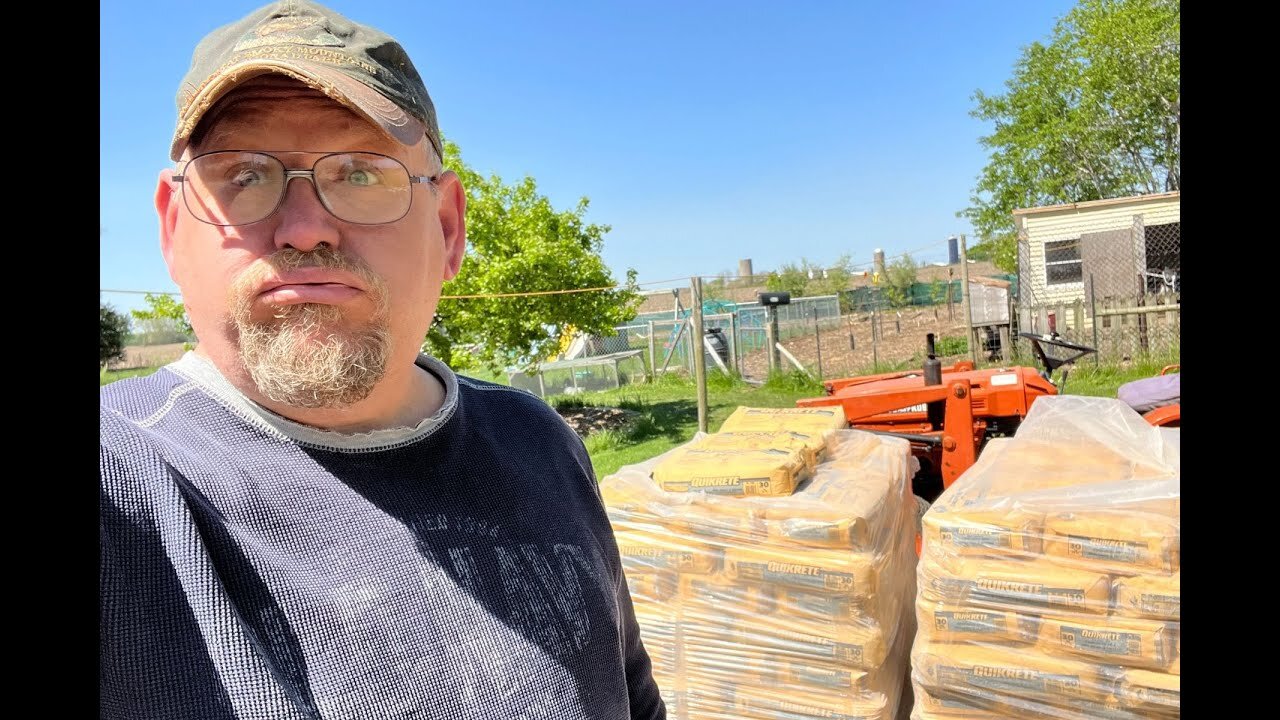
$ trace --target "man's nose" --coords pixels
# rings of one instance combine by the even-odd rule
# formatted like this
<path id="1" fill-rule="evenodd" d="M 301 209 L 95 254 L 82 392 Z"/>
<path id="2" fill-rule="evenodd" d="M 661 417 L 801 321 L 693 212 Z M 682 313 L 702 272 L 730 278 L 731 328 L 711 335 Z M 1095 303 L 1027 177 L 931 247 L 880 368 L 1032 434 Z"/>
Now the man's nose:
<path id="1" fill-rule="evenodd" d="M 327 209 L 320 199 L 317 188 L 311 176 L 292 175 L 286 178 L 286 191 L 278 213 L 279 217 L 275 235 L 275 245 L 279 248 L 289 247 L 302 252 L 309 252 L 322 242 L 336 248 L 340 239 L 339 222 Z"/>

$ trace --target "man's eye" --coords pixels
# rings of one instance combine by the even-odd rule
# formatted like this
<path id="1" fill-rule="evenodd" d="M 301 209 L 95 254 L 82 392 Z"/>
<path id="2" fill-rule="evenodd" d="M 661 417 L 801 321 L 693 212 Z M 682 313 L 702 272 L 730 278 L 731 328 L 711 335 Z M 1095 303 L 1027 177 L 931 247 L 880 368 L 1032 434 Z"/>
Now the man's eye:
<path id="1" fill-rule="evenodd" d="M 359 186 L 370 186 L 378 184 L 380 180 L 377 174 L 367 169 L 358 169 L 350 171 L 347 175 L 347 182 L 352 185 Z"/>
<path id="2" fill-rule="evenodd" d="M 266 178 L 261 170 L 253 168 L 244 168 L 234 173 L 230 179 L 230 183 L 238 187 L 248 187 L 260 184 L 264 182 Z"/>

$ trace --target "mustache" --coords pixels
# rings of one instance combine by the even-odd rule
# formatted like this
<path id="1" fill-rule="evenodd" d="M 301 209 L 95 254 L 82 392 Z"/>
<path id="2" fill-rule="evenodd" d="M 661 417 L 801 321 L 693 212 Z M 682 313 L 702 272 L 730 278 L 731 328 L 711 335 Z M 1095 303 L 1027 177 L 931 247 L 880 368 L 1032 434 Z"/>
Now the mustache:
<path id="1" fill-rule="evenodd" d="M 234 315 L 247 320 L 255 290 L 268 275 L 282 274 L 304 268 L 316 268 L 343 271 L 359 277 L 372 294 L 381 310 L 387 301 L 387 284 L 366 262 L 359 258 L 346 255 L 323 243 L 311 251 L 302 251 L 289 247 L 282 248 L 251 266 L 229 288 L 231 307 L 235 309 Z"/>
<path id="2" fill-rule="evenodd" d="M 290 247 L 283 248 L 264 259 L 265 266 L 260 266 L 262 272 L 269 267 L 279 271 L 286 271 L 312 267 L 326 269 L 332 269 L 355 273 L 363 277 L 370 276 L 376 277 L 371 269 L 362 260 L 344 255 L 325 243 L 313 250 L 304 252 Z"/>

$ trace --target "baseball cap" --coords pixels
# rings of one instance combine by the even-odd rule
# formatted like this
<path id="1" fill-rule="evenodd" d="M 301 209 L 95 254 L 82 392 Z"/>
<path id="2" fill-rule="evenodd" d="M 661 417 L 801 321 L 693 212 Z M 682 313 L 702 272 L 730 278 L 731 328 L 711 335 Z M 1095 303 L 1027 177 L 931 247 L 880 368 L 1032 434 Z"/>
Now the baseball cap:
<path id="1" fill-rule="evenodd" d="M 178 120 L 171 148 L 171 159 L 178 160 L 203 116 L 221 97 L 242 82 L 269 72 L 291 76 L 361 114 L 396 140 L 411 146 L 425 135 L 439 155 L 443 154 L 434 106 L 420 76 L 402 46 L 394 38 L 374 28 L 350 20 L 328 8 L 308 0 L 281 0 L 256 10 L 240 20 L 220 27 L 203 38 L 194 51 L 191 68 L 181 82 L 177 96 Z"/>

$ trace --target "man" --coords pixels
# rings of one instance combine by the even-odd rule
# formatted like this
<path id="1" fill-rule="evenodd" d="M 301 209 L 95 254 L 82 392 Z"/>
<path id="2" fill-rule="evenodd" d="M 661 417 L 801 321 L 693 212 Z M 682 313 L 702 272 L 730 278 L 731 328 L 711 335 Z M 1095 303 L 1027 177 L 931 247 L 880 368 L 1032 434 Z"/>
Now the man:
<path id="1" fill-rule="evenodd" d="M 195 351 L 148 377 L 108 384 L 101 393 L 101 580 L 100 701 L 102 718 L 538 719 L 665 718 L 665 710 L 640 636 L 613 537 L 583 443 L 553 411 L 532 395 L 462 377 L 420 351 L 444 282 L 458 273 L 465 245 L 465 193 L 454 173 L 442 170 L 440 137 L 431 100 L 414 65 L 394 39 L 308 1 L 277 2 L 213 32 L 200 43 L 178 94 L 179 117 L 171 151 L 177 167 L 161 171 L 156 194 L 162 252 L 199 341 Z"/>

